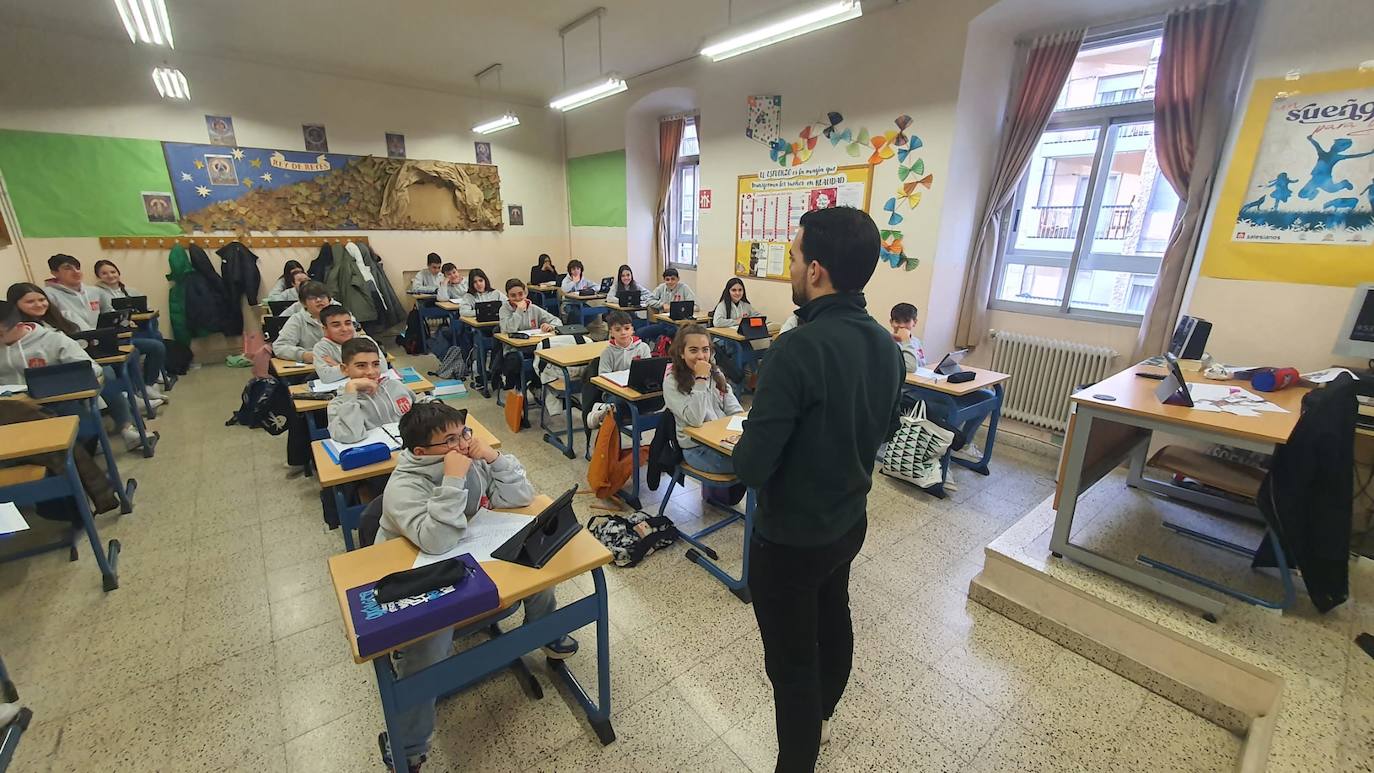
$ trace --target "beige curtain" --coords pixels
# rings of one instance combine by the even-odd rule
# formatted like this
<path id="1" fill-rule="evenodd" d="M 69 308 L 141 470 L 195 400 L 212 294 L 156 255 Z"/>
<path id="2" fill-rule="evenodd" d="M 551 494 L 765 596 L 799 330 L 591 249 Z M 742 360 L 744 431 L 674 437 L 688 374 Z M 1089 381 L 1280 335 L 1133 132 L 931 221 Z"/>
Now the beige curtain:
<path id="1" fill-rule="evenodd" d="M 1179 9 L 1167 15 L 1156 81 L 1154 135 L 1160 171 L 1179 196 L 1184 210 L 1176 223 L 1162 259 L 1160 270 L 1144 315 L 1133 356 L 1137 360 L 1162 353 L 1167 346 L 1180 313 L 1187 282 L 1200 242 L 1202 222 L 1216 181 L 1224 141 L 1236 104 L 1237 90 L 1254 18 L 1254 4 L 1241 0 L 1227 1 Z"/>
<path id="2" fill-rule="evenodd" d="M 956 336 L 956 346 L 976 347 L 986 330 L 987 308 L 997 260 L 1003 249 L 1006 235 L 1002 233 L 1002 224 L 1019 182 L 1039 141 L 1069 74 L 1083 38 L 1084 30 L 1078 29 L 1036 39 L 1031 44 L 1018 96 L 1008 117 L 1007 127 L 977 235 L 965 272 Z"/>
<path id="3" fill-rule="evenodd" d="M 659 125 L 659 140 L 658 195 L 654 219 L 654 264 L 652 277 L 658 277 L 666 267 L 672 254 L 669 243 L 669 197 L 679 155 L 680 144 L 685 130 L 686 118 L 681 117 L 662 121 Z"/>

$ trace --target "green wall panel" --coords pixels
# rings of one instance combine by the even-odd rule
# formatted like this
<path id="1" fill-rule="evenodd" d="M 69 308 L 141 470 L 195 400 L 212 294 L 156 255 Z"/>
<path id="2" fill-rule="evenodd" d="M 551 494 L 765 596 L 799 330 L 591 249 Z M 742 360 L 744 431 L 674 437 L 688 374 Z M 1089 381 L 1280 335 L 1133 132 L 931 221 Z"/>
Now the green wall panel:
<path id="1" fill-rule="evenodd" d="M 182 233 L 175 223 L 149 223 L 143 207 L 141 192 L 169 192 L 171 188 L 161 145 L 158 141 L 5 130 L 0 130 L 0 167 L 25 238 L 119 235 L 168 235 Z"/>
<path id="2" fill-rule="evenodd" d="M 571 225 L 578 226 L 625 227 L 627 222 L 626 205 L 626 159 L 624 149 L 610 152 L 567 159 L 567 166 Z"/>

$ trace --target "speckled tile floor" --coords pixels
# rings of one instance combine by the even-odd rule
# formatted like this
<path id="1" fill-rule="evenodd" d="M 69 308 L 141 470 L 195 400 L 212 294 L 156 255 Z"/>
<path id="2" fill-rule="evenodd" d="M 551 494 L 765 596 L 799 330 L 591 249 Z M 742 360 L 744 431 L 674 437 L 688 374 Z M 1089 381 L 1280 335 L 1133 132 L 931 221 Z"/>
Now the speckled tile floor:
<path id="1" fill-rule="evenodd" d="M 380 771 L 375 739 L 382 723 L 371 670 L 349 659 L 324 560 L 343 549 L 339 535 L 323 528 L 314 479 L 288 479 L 282 466 L 284 438 L 222 424 L 236 406 L 247 372 L 209 365 L 182 380 L 158 425 L 163 437 L 155 460 L 121 454 L 121 469 L 141 482 L 133 515 L 98 519 L 104 537 L 122 540 L 121 589 L 104 595 L 88 549 L 75 564 L 57 552 L 0 566 L 0 652 L 36 717 L 13 768 L 17 771 Z M 857 643 L 854 672 L 819 767 L 830 771 L 1230 770 L 1241 746 L 1235 736 L 965 598 L 969 581 L 981 568 L 982 546 L 1051 493 L 1054 462 L 1002 445 L 990 479 L 964 473 L 954 497 L 941 502 L 878 475 L 870 501 L 870 532 L 851 581 Z M 609 569 L 615 745 L 603 747 L 534 657 L 529 659 L 547 690 L 542 701 L 528 700 L 506 674 L 442 703 L 429 771 L 769 771 L 775 758 L 771 697 L 751 610 L 687 560 L 679 545 L 631 570 Z M 508 433 L 493 402 L 473 395 L 465 403 L 524 461 L 538 489 L 550 493 L 584 478 L 586 462 L 566 460 L 534 431 Z M 701 510 L 699 490 L 675 492 L 668 512 L 687 527 L 716 517 Z M 727 566 L 740 559 L 739 529 L 728 528 L 710 538 Z M 588 679 L 594 672 L 594 629 L 578 632 L 583 648 L 571 666 Z M 563 590 L 565 599 L 590 587 L 581 579 Z M 1067 683 L 1092 686 L 1069 693 L 1058 689 Z"/>

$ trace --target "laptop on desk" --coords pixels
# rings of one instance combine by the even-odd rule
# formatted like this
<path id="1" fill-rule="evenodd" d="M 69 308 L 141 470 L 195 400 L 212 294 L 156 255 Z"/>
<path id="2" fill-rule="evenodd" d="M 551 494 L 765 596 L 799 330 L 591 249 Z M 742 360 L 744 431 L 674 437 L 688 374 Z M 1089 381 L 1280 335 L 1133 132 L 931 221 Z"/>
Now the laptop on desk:
<path id="1" fill-rule="evenodd" d="M 145 313 L 149 310 L 147 306 L 147 296 L 131 296 L 127 297 L 116 297 L 112 299 L 112 305 L 115 310 L 120 311 L 128 311 L 132 313 Z"/>
<path id="2" fill-rule="evenodd" d="M 102 327 L 93 330 L 76 332 L 71 336 L 86 352 L 93 359 L 121 355 L 118 340 L 118 329 L 114 327 Z"/>
<path id="3" fill-rule="evenodd" d="M 747 340 L 755 340 L 769 337 L 770 333 L 768 329 L 766 315 L 755 315 L 753 316 L 747 316 L 741 319 L 737 329 L 738 334 Z"/>
<path id="4" fill-rule="evenodd" d="M 275 316 L 279 316 L 287 309 L 296 303 L 296 301 L 286 300 L 279 300 L 275 301 L 268 301 L 267 304 L 271 315 Z"/>
<path id="5" fill-rule="evenodd" d="M 968 349 L 961 349 L 949 353 L 944 356 L 933 370 L 938 374 L 947 376 L 962 372 L 960 364 Z"/>
<path id="6" fill-rule="evenodd" d="M 117 311 L 104 312 L 99 314 L 97 319 L 96 328 L 125 328 L 130 326 L 131 311 L 127 310 L 115 310 Z"/>
<path id="7" fill-rule="evenodd" d="M 598 291 L 598 294 L 607 295 L 610 291 L 615 281 L 615 277 L 604 277 L 601 281 Z"/>
<path id="8" fill-rule="evenodd" d="M 475 304 L 475 317 L 478 322 L 494 322 L 499 320 L 500 305 L 504 302 L 499 300 L 479 302 Z"/>
<path id="9" fill-rule="evenodd" d="M 643 359 L 633 360 L 630 364 L 627 380 L 627 387 L 643 394 L 647 394 L 662 391 L 665 371 L 670 358 L 666 357 L 652 357 Z"/>
<path id="10" fill-rule="evenodd" d="M 263 331 L 265 340 L 270 343 L 276 340 L 285 324 L 289 318 L 278 316 L 269 316 L 264 318 L 263 323 Z"/>
<path id="11" fill-rule="evenodd" d="M 623 308 L 642 308 L 641 303 L 641 292 L 633 290 L 620 290 L 616 293 L 617 305 Z"/>
<path id="12" fill-rule="evenodd" d="M 693 317 L 695 308 L 695 301 L 675 301 L 670 303 L 669 308 L 669 317 L 673 320 L 685 320 Z"/>

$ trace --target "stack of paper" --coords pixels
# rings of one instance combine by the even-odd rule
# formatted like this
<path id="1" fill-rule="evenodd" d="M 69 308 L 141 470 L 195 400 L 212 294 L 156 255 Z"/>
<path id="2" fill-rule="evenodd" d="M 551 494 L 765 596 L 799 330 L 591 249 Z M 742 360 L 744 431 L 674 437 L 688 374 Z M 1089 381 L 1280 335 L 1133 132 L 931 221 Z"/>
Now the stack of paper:
<path id="1" fill-rule="evenodd" d="M 747 417 L 747 413 L 732 416 L 727 425 L 727 431 L 734 432 L 742 432 L 744 429 L 744 422 Z"/>
<path id="2" fill-rule="evenodd" d="M 454 548 L 442 554 L 418 553 L 413 563 L 413 568 L 427 565 L 469 552 L 477 562 L 492 560 L 491 552 L 498 548 L 531 522 L 530 516 L 495 512 L 485 509 L 479 509 L 474 515 L 468 518 L 467 528 L 463 538 Z"/>
<path id="3" fill-rule="evenodd" d="M 362 440 L 354 443 L 342 443 L 331 438 L 323 441 L 324 447 L 334 461 L 338 463 L 340 452 L 352 448 L 379 443 L 386 445 L 390 450 L 395 451 L 400 449 L 398 424 L 386 425 L 396 431 L 395 436 L 385 428 L 375 428 L 367 433 Z"/>
<path id="4" fill-rule="evenodd" d="M 462 381 L 454 380 L 443 380 L 436 383 L 433 392 L 434 396 L 438 397 L 453 396 L 465 396 L 467 392 L 466 388 Z"/>

